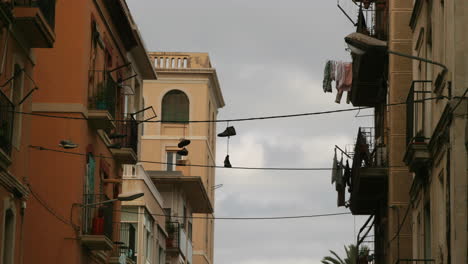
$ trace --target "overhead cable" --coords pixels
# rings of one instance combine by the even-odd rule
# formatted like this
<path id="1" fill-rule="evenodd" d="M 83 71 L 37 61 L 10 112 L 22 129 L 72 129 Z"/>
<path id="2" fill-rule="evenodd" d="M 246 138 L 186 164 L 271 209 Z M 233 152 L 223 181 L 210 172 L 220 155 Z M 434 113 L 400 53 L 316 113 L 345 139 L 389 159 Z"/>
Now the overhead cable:
<path id="1" fill-rule="evenodd" d="M 149 214 L 155 216 L 162 216 L 174 218 L 189 219 L 198 219 L 221 220 L 283 220 L 294 219 L 313 218 L 324 217 L 344 215 L 350 215 L 350 212 L 346 212 L 342 213 L 334 213 L 322 214 L 306 215 L 284 216 L 261 217 L 218 217 L 210 216 L 206 217 L 198 216 L 178 216 L 170 215 L 170 216 L 163 214 Z M 118 210 L 113 210 L 115 211 L 133 214 L 146 214 L 132 211 Z"/>
<path id="2" fill-rule="evenodd" d="M 301 168 L 283 167 L 245 167 L 243 166 L 227 168 L 223 166 L 212 165 L 192 164 L 179 164 L 175 163 L 158 161 L 138 160 L 137 163 L 146 163 L 168 165 L 175 165 L 183 167 L 191 167 L 214 168 L 229 169 L 252 170 L 260 170 L 283 171 L 330 171 L 334 168 L 318 167 Z M 81 156 L 85 156 L 89 154 L 85 153 L 82 153 L 63 150 L 54 149 L 38 146 L 31 145 L 28 147 L 42 151 L 48 151 L 67 154 Z M 114 159 L 114 157 L 101 155 L 94 155 L 92 156 L 107 159 Z M 398 167 L 406 167 L 404 166 L 390 166 L 382 167 L 382 169 Z"/>
<path id="3" fill-rule="evenodd" d="M 365 109 L 371 109 L 374 107 L 361 107 L 357 108 L 352 108 L 333 110 L 292 114 L 267 116 L 230 119 L 206 120 L 189 120 L 181 122 L 182 121 L 160 120 L 139 120 L 117 119 L 113 119 L 108 121 L 119 122 L 125 122 L 134 121 L 140 123 L 161 123 L 165 122 L 170 123 L 211 123 L 232 122 L 236 122 L 251 121 L 260 120 L 279 119 L 300 117 L 309 116 L 337 113 L 355 111 L 359 111 Z M 84 120 L 90 120 L 86 117 L 75 117 L 54 115 L 48 114 L 28 112 L 14 111 L 10 111 L 16 114 L 21 114 L 41 117 L 61 119 Z M 405 105 L 409 103 L 416 103 L 431 100 L 446 98 L 448 98 L 444 96 L 435 97 L 418 100 L 415 100 L 411 102 L 403 102 L 387 104 L 384 104 L 384 106 L 394 106 Z"/>

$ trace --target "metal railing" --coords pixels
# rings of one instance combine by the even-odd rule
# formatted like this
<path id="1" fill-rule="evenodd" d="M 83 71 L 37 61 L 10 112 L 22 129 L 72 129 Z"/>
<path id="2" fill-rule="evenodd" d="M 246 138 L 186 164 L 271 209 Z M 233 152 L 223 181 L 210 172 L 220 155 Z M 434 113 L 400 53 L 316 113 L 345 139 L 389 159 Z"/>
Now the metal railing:
<path id="1" fill-rule="evenodd" d="M 407 113 L 406 120 L 406 145 L 413 143 L 427 143 L 428 138 L 425 138 L 425 132 L 424 130 L 426 120 L 425 101 L 424 100 L 427 94 L 431 94 L 430 87 L 432 81 L 428 80 L 416 80 L 412 82 L 407 98 L 406 103 L 406 109 Z M 421 84 L 419 88 L 415 88 L 415 84 Z M 429 88 L 426 87 L 427 84 Z"/>
<path id="2" fill-rule="evenodd" d="M 386 152 L 384 146 L 376 145 L 374 128 L 370 127 L 360 127 L 358 131 L 354 152 L 353 159 L 353 168 L 372 167 L 384 167 L 386 164 Z"/>
<path id="3" fill-rule="evenodd" d="M 120 239 L 118 244 L 120 244 L 118 248 L 118 252 L 117 252 L 119 256 L 123 255 L 132 260 L 136 262 L 137 257 L 136 256 L 136 231 L 135 227 L 130 223 L 120 223 Z"/>
<path id="4" fill-rule="evenodd" d="M 337 6 L 343 13 L 357 28 L 357 32 L 361 33 L 383 40 L 387 40 L 388 36 L 388 7 L 387 0 L 368 1 L 358 0 L 337 0 Z"/>
<path id="5" fill-rule="evenodd" d="M 113 78 L 111 74 L 107 71 L 99 70 L 90 70 L 89 73 L 88 98 L 88 108 L 94 110 L 107 110 L 113 118 L 116 118 L 116 105 L 118 98 L 119 87 L 117 83 Z"/>
<path id="6" fill-rule="evenodd" d="M 105 195 L 101 194 L 84 194 L 84 200 L 82 210 L 83 210 L 82 215 L 82 235 L 103 235 L 107 236 L 112 241 L 113 229 L 113 205 L 112 203 L 97 205 L 89 205 L 109 200 Z"/>
<path id="7" fill-rule="evenodd" d="M 13 0 L 13 1 L 14 6 L 29 7 L 38 7 L 41 11 L 44 17 L 47 21 L 51 29 L 54 29 L 55 25 L 55 8 L 56 0 Z"/>
<path id="8" fill-rule="evenodd" d="M 14 116 L 14 109 L 15 109 L 14 105 L 10 100 L 4 93 L 0 91 L 0 149 L 8 155 L 11 155 L 12 143 L 13 130 Z"/>
<path id="9" fill-rule="evenodd" d="M 117 122 L 115 132 L 116 134 L 122 136 L 119 138 L 113 139 L 115 143 L 119 143 L 122 148 L 129 148 L 133 149 L 135 153 L 137 153 L 138 139 L 138 122 L 132 119 L 128 119 L 127 121 L 123 122 Z M 111 135 L 113 134 L 112 132 Z"/>
<path id="10" fill-rule="evenodd" d="M 435 260 L 433 259 L 398 259 L 396 263 L 397 264 L 428 264 L 435 263 Z"/>
<path id="11" fill-rule="evenodd" d="M 179 222 L 167 222 L 166 225 L 166 230 L 168 234 L 168 236 L 166 239 L 166 248 L 169 249 L 180 249 L 180 231 L 181 227 Z"/>

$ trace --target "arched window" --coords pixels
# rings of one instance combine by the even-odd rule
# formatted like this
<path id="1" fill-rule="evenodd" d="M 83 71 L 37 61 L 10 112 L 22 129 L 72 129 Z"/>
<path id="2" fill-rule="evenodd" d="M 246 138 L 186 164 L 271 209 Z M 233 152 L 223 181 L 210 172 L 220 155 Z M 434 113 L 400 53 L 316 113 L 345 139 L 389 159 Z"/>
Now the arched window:
<path id="1" fill-rule="evenodd" d="M 162 103 L 162 122 L 179 122 L 184 123 L 189 120 L 189 101 L 187 95 L 183 92 L 179 90 L 172 90 L 166 94 L 163 98 Z"/>

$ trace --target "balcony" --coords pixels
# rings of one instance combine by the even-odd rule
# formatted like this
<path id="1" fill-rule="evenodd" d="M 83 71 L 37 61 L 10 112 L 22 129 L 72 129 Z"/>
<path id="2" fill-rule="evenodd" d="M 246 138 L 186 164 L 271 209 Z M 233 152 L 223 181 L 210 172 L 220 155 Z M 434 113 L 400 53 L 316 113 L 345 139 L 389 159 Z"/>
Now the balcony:
<path id="1" fill-rule="evenodd" d="M 124 122 L 117 122 L 115 131 L 109 134 L 109 136 L 112 140 L 115 147 L 112 147 L 110 150 L 115 159 L 124 164 L 136 164 L 137 160 L 138 132 L 138 123 L 135 121 L 130 119 Z M 116 138 L 113 139 L 113 137 L 118 137 Z"/>
<path id="2" fill-rule="evenodd" d="M 353 159 L 351 182 L 351 190 L 350 207 L 353 214 L 358 215 L 365 215 L 374 214 L 380 202 L 386 198 L 388 174 L 386 167 L 386 151 L 384 146 L 375 146 L 373 128 L 363 128 L 361 127 L 358 132 Z"/>
<path id="3" fill-rule="evenodd" d="M 373 107 L 385 102 L 386 96 L 386 88 L 388 55 L 380 50 L 370 50 L 363 54 L 358 55 L 353 52 L 353 82 L 351 92 L 351 101 L 354 106 L 362 106 Z M 374 38 L 383 43 L 387 40 L 388 35 L 387 28 L 387 22 L 388 12 L 387 1 L 365 1 L 359 0 L 356 2 L 364 2 L 362 8 L 360 4 L 352 5 L 352 10 L 344 10 L 339 4 L 339 6 L 345 14 L 352 13 L 358 14 L 357 22 L 352 21 L 357 26 L 356 32 Z"/>
<path id="4" fill-rule="evenodd" d="M 431 157 L 429 149 L 429 138 L 426 136 L 428 127 L 430 121 L 426 115 L 428 105 L 431 101 L 424 101 L 424 98 L 430 97 L 432 93 L 430 90 L 431 81 L 427 80 L 421 80 L 417 81 L 413 81 L 407 97 L 406 139 L 407 149 L 403 160 L 411 172 L 418 172 L 427 166 L 431 161 Z"/>
<path id="5" fill-rule="evenodd" d="M 14 109 L 15 109 L 13 104 L 10 100 L 4 93 L 0 91 L 0 163 L 6 167 L 11 164 L 10 158 L 12 147 L 13 126 L 14 116 Z"/>
<path id="6" fill-rule="evenodd" d="M 29 42 L 32 48 L 52 48 L 55 41 L 55 35 L 54 31 L 55 21 L 55 8 L 56 0 L 12 0 L 14 7 L 13 11 L 15 24 Z"/>
<path id="7" fill-rule="evenodd" d="M 129 264 L 133 264 L 137 262 L 137 257 L 135 253 L 136 245 L 137 241 L 136 240 L 136 229 L 132 224 L 128 223 L 120 223 L 120 240 L 114 243 L 118 246 L 114 250 L 108 264 L 121 264 L 120 260 L 123 258 L 125 259 L 125 263 Z"/>
<path id="8" fill-rule="evenodd" d="M 86 194 L 84 197 L 84 205 L 82 211 L 82 231 L 80 239 L 82 245 L 90 250 L 113 250 L 113 244 L 112 239 L 113 237 L 113 203 L 109 204 L 90 206 L 85 206 L 88 204 L 93 204 L 108 200 L 104 195 L 94 194 Z"/>
<path id="9" fill-rule="evenodd" d="M 117 103 L 119 87 L 109 72 L 103 71 L 91 70 L 89 73 L 88 98 L 88 116 L 89 124 L 96 129 L 104 129 L 115 128 L 114 120 L 116 116 L 116 103 Z"/>
<path id="10" fill-rule="evenodd" d="M 188 238 L 186 233 L 179 222 L 166 222 L 166 229 L 168 233 L 168 237 L 166 239 L 166 252 L 169 254 L 181 254 L 183 258 L 186 258 L 191 264 L 192 254 L 192 242 Z"/>
<path id="11" fill-rule="evenodd" d="M 175 186 L 184 193 L 185 199 L 190 205 L 193 213 L 208 214 L 213 213 L 213 208 L 206 189 L 202 181 L 200 176 L 185 176 L 179 171 L 147 171 L 151 179 L 156 186 L 162 193 L 167 192 L 171 192 L 174 190 L 172 188 Z"/>

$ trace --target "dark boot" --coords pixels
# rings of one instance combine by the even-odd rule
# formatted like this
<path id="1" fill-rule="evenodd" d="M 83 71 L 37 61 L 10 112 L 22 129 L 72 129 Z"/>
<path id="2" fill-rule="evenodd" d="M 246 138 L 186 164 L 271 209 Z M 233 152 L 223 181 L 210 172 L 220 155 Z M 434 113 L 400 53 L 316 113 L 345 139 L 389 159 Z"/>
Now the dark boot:
<path id="1" fill-rule="evenodd" d="M 228 168 L 232 168 L 232 166 L 229 159 L 229 155 L 226 155 L 224 162 L 224 167 Z"/>
<path id="2" fill-rule="evenodd" d="M 187 156 L 188 154 L 188 150 L 185 148 L 182 149 L 177 151 L 177 155 L 178 154 L 181 156 Z"/>
<path id="3" fill-rule="evenodd" d="M 235 136 L 236 134 L 235 128 L 232 126 L 228 127 L 223 132 L 218 134 L 218 137 L 226 137 Z"/>
<path id="4" fill-rule="evenodd" d="M 186 139 L 182 139 L 178 144 L 178 147 L 181 148 L 182 148 L 190 144 L 191 142 L 191 141 Z"/>

